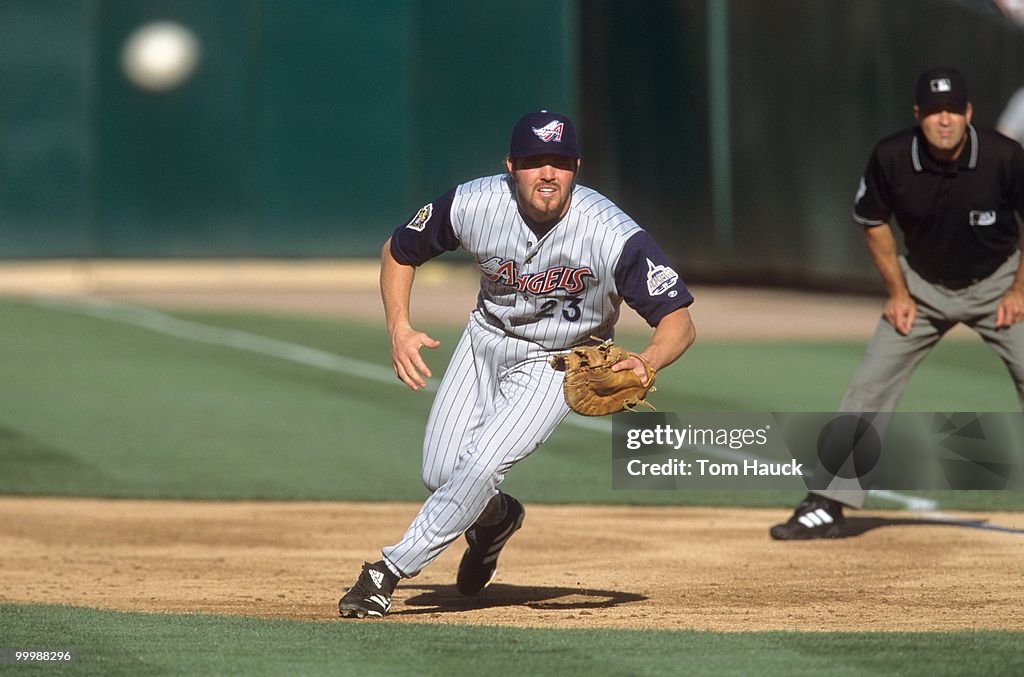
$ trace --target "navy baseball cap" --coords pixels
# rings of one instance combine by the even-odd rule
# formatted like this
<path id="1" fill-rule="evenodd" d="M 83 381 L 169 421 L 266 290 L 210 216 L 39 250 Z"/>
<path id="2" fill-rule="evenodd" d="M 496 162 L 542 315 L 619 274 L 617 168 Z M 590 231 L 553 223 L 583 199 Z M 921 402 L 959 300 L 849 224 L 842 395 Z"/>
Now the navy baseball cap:
<path id="1" fill-rule="evenodd" d="M 580 159 L 575 131 L 572 121 L 565 115 L 542 110 L 524 115 L 515 125 L 512 131 L 509 154 L 510 158 L 522 158 L 538 155 L 552 154 L 575 159 Z"/>
<path id="2" fill-rule="evenodd" d="M 966 83 L 962 75 L 957 69 L 949 67 L 935 67 L 921 74 L 918 79 L 916 89 L 916 102 L 922 117 L 943 111 L 959 114 L 964 114 L 967 108 L 968 96 Z"/>

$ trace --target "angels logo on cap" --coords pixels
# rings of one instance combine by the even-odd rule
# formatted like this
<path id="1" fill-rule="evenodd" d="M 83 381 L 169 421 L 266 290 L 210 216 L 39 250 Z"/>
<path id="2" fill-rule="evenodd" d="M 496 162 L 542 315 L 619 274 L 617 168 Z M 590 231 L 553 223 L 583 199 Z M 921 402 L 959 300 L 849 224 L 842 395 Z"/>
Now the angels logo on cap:
<path id="1" fill-rule="evenodd" d="M 564 125 L 563 121 L 554 120 L 539 128 L 533 127 L 532 131 L 539 139 L 546 143 L 553 141 L 557 142 L 561 142 Z"/>
<path id="2" fill-rule="evenodd" d="M 509 150 L 509 158 L 523 158 L 538 155 L 557 155 L 577 159 L 581 156 L 578 150 L 576 133 L 571 119 L 566 115 L 546 110 L 542 110 L 522 116 L 513 128 Z"/>

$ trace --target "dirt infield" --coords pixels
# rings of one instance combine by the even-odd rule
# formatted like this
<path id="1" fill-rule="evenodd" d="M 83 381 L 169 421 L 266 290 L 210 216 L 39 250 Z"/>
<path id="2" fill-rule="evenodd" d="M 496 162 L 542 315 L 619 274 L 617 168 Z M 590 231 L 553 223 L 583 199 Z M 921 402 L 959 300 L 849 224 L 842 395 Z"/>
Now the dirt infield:
<path id="1" fill-rule="evenodd" d="M 683 628 L 710 630 L 948 630 L 977 628 L 1022 630 L 1024 534 L 953 526 L 905 525 L 876 528 L 875 518 L 908 519 L 907 513 L 858 516 L 866 532 L 855 538 L 827 542 L 777 543 L 766 532 L 786 511 L 740 509 L 558 506 L 528 506 L 527 524 L 503 556 L 498 581 L 481 598 L 463 599 L 454 591 L 453 576 L 462 547 L 453 547 L 420 576 L 398 587 L 391 622 L 408 621 L 550 627 Z M 382 544 L 396 540 L 419 507 L 412 504 L 181 502 L 0 497 L 0 600 L 159 612 L 195 612 L 317 620 L 335 619 L 337 597 Z M 22 296 L 86 295 L 124 302 L 176 307 L 313 313 L 382 323 L 375 263 L 293 262 L 45 262 L 0 265 L 0 293 Z M 879 314 L 879 299 L 723 288 L 697 289 L 693 312 L 700 337 L 718 339 L 867 339 Z M 476 274 L 463 268 L 437 265 L 421 269 L 414 295 L 415 322 L 462 325 L 475 299 Z M 987 520 L 1011 529 L 1024 531 L 1024 514 L 958 515 Z M 631 312 L 624 311 L 624 328 L 644 328 Z"/>
<path id="2" fill-rule="evenodd" d="M 971 515 L 1023 531 L 1009 533 L 945 526 L 886 526 L 846 540 L 784 544 L 768 539 L 767 527 L 782 516 L 781 511 L 741 509 L 559 506 L 528 506 L 527 522 L 504 553 L 497 581 L 479 598 L 460 598 L 452 584 L 462 546 L 451 548 L 420 576 L 399 585 L 390 622 L 428 622 L 547 627 L 740 630 L 852 630 L 911 631 L 975 629 L 1024 629 L 1019 607 L 1024 591 L 1020 570 L 1024 541 L 1024 514 Z M 320 503 L 225 503 L 23 498 L 0 499 L 0 599 L 151 612 L 192 612 L 312 620 L 335 620 L 337 598 L 381 542 L 396 539 L 419 506 L 410 504 Z"/>

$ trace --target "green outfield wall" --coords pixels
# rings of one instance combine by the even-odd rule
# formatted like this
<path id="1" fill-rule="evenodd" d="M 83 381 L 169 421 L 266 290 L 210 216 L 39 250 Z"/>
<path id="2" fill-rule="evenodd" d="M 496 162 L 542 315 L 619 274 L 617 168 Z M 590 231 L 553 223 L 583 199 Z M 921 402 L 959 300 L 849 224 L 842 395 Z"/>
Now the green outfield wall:
<path id="1" fill-rule="evenodd" d="M 992 125 L 1012 91 L 1024 84 L 1024 29 L 998 16 L 981 0 L 601 0 L 550 2 L 395 0 L 348 2 L 315 0 L 2 0 L 0 9 L 0 259 L 63 257 L 246 257 L 373 256 L 388 233 L 421 205 L 461 180 L 498 171 L 511 125 L 522 111 L 547 106 L 576 115 L 585 158 L 582 180 L 608 194 L 656 235 L 693 280 L 878 288 L 858 230 L 849 220 L 853 193 L 873 141 L 911 122 L 912 90 L 917 72 L 937 62 L 957 65 L 969 79 L 978 123 Z M 143 90 L 124 77 L 121 51 L 131 31 L 153 20 L 173 20 L 193 30 L 202 49 L 195 73 L 178 88 L 160 92 Z"/>
<path id="2" fill-rule="evenodd" d="M 0 101 L 0 257 L 373 256 L 388 232 L 423 203 L 467 177 L 498 171 L 512 125 L 522 111 L 545 106 L 575 113 L 574 5 L 535 0 L 452 2 L 393 0 L 338 2 L 331 0 L 3 0 L 0 4 L 0 74 L 5 92 Z M 172 20 L 191 28 L 201 44 L 201 58 L 192 78 L 176 89 L 154 93 L 134 86 L 120 67 L 123 43 L 134 29 L 153 20 Z"/>

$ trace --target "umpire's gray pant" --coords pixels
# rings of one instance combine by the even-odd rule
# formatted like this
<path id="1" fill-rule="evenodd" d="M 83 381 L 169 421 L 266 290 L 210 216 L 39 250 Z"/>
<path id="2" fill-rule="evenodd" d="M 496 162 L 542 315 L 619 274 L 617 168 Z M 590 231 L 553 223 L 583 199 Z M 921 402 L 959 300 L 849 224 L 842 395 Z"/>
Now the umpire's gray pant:
<path id="1" fill-rule="evenodd" d="M 894 412 L 915 368 L 944 335 L 959 322 L 974 330 L 1002 359 L 1014 381 L 1020 405 L 1024 410 L 1024 324 L 1016 324 L 1009 328 L 996 329 L 996 312 L 999 304 L 1011 285 L 1020 263 L 1021 252 L 1017 251 L 990 276 L 964 289 L 951 289 L 926 281 L 913 270 L 901 256 L 900 263 L 910 293 L 916 304 L 916 316 L 910 333 L 904 337 L 884 317 L 879 321 L 872 339 L 839 408 L 839 412 Z M 857 508 L 862 507 L 866 497 L 866 489 L 830 488 L 812 492 Z M 862 477 L 861 486 L 867 486 Z"/>

